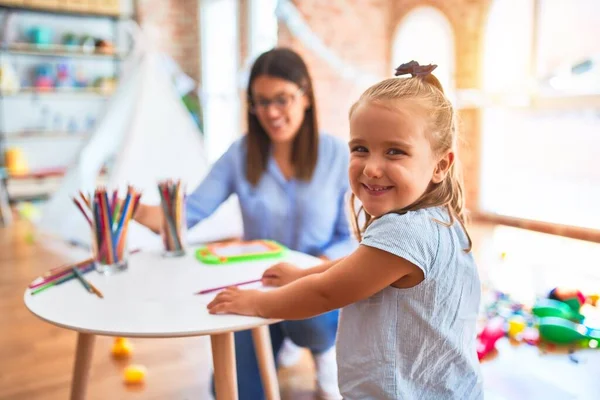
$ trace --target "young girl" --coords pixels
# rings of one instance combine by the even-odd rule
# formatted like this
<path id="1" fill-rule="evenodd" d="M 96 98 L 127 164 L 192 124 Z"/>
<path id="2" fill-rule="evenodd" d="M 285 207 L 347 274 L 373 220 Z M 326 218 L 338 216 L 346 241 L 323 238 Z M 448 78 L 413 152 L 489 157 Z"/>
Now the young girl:
<path id="1" fill-rule="evenodd" d="M 420 66 L 413 61 L 398 68 L 396 75 L 411 74 L 411 78 L 394 78 L 385 80 L 369 88 L 350 109 L 350 155 L 349 175 L 353 198 L 360 199 L 365 225 L 357 231 L 361 244 L 359 249 L 340 261 L 324 264 L 309 270 L 300 270 L 290 265 L 280 265 L 265 271 L 263 283 L 283 287 L 267 292 L 230 288 L 218 294 L 208 306 L 210 313 L 233 313 L 271 318 L 294 319 L 305 318 L 342 307 L 337 340 L 337 351 L 340 391 L 345 399 L 483 399 L 482 385 L 475 346 L 476 319 L 480 298 L 480 282 L 471 252 L 471 242 L 464 226 L 463 191 L 456 154 L 457 126 L 453 109 L 437 79 L 430 73 L 436 66 Z M 359 215 L 355 212 L 354 225 L 358 227 Z"/>

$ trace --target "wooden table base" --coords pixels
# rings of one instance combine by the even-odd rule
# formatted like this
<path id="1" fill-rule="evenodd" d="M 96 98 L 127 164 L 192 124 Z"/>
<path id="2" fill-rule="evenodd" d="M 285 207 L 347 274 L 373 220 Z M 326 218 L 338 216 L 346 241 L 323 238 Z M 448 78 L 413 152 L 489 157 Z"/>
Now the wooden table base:
<path id="1" fill-rule="evenodd" d="M 214 368 L 216 400 L 238 400 L 238 395 L 234 337 L 233 332 L 211 335 L 211 343 Z M 271 400 L 279 400 L 280 396 L 274 359 L 269 332 L 269 327 L 267 325 L 252 329 L 252 333 L 257 359 L 266 399 Z M 95 339 L 95 334 L 78 333 L 76 356 L 74 366 L 70 400 L 85 400 L 86 392 L 92 358 Z"/>
<path id="2" fill-rule="evenodd" d="M 74 365 L 70 400 L 81 400 L 85 399 L 87 386 L 95 339 L 95 335 L 84 333 L 78 333 L 76 356 Z"/>
<path id="3" fill-rule="evenodd" d="M 234 335 L 232 332 L 211 335 L 211 342 L 214 370 L 216 399 L 221 400 L 238 400 L 236 364 L 235 354 Z"/>
<path id="4" fill-rule="evenodd" d="M 262 382 L 266 400 L 280 400 L 280 394 L 274 357 L 268 325 L 265 325 L 252 329 L 252 335 Z"/>

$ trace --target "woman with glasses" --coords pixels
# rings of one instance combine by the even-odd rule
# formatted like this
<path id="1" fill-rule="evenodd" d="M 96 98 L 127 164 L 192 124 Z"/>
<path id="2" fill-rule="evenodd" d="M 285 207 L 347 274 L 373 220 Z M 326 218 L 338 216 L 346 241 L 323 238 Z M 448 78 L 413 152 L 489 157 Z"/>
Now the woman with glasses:
<path id="1" fill-rule="evenodd" d="M 356 247 L 345 214 L 345 198 L 348 187 L 347 169 L 349 160 L 347 147 L 343 142 L 325 134 L 319 134 L 312 81 L 304 62 L 299 55 L 288 49 L 275 49 L 262 54 L 255 62 L 251 71 L 248 86 L 248 134 L 235 142 L 215 164 L 205 179 L 187 199 L 187 225 L 191 227 L 208 217 L 232 194 L 238 195 L 244 224 L 244 239 L 270 239 L 278 241 L 289 248 L 326 259 L 336 259 L 346 256 Z M 299 346 L 309 348 L 314 358 L 317 372 L 317 388 L 321 398 L 330 399 L 341 398 L 338 390 L 334 343 L 337 329 L 338 311 L 299 321 L 286 321 L 269 326 L 274 354 L 278 355 L 285 338 Z M 240 399 L 260 400 L 264 395 L 250 331 L 235 333 L 238 385 Z M 160 229 L 160 211 L 158 206 L 141 205 L 134 218 L 156 232 Z M 269 283 L 280 285 L 294 280 L 296 271 L 286 264 L 275 266 L 279 280 Z"/>

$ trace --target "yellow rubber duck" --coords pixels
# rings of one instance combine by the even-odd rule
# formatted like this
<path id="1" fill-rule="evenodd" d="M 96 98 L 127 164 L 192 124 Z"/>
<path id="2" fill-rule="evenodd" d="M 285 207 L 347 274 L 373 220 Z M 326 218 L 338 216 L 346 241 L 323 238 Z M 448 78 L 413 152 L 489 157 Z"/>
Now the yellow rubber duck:
<path id="1" fill-rule="evenodd" d="M 127 338 L 117 337 L 114 342 L 112 349 L 112 353 L 113 357 L 118 359 L 127 358 L 131 356 L 133 349 L 132 345 Z"/>
<path id="2" fill-rule="evenodd" d="M 146 368 L 141 365 L 130 365 L 124 369 L 123 376 L 124 382 L 127 384 L 140 384 L 144 382 L 147 372 Z"/>

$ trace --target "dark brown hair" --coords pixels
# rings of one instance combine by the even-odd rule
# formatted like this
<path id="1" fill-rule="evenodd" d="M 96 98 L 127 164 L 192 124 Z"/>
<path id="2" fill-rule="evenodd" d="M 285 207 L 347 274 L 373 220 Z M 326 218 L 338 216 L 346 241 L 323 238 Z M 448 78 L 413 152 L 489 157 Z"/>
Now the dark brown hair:
<path id="1" fill-rule="evenodd" d="M 263 76 L 279 78 L 294 83 L 300 87 L 309 100 L 309 107 L 306 109 L 303 122 L 294 140 L 291 157 L 291 161 L 298 179 L 307 181 L 311 179 L 316 165 L 318 154 L 318 127 L 312 81 L 305 63 L 297 53 L 289 49 L 277 48 L 259 55 L 251 70 L 247 89 L 248 101 L 248 108 L 247 119 L 248 123 L 246 169 L 246 178 L 252 185 L 256 185 L 267 168 L 271 140 L 260 123 L 256 115 L 252 113 L 252 86 L 256 78 Z"/>

